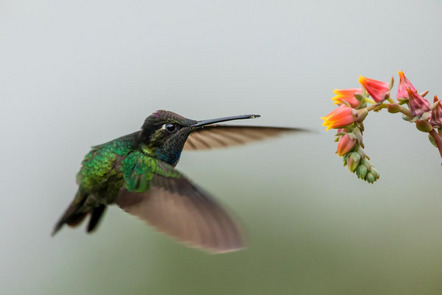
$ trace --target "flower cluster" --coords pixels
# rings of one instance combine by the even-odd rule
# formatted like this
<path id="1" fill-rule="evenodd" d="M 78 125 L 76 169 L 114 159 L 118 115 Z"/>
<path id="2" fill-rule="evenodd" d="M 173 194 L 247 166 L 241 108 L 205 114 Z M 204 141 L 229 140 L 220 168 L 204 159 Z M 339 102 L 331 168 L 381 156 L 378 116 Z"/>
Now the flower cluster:
<path id="1" fill-rule="evenodd" d="M 342 156 L 344 160 L 344 167 L 346 164 L 351 172 L 356 173 L 357 177 L 371 183 L 375 182 L 379 178 L 379 174 L 370 161 L 364 150 L 363 137 L 363 131 L 364 125 L 360 122 L 356 122 L 338 130 L 336 135 L 338 144 L 337 147 L 337 152 L 338 156 Z"/>
<path id="2" fill-rule="evenodd" d="M 364 150 L 363 137 L 364 126 L 363 121 L 371 111 L 379 111 L 385 108 L 391 113 L 402 113 L 404 120 L 415 123 L 418 130 L 428 133 L 430 141 L 437 147 L 442 158 L 442 103 L 435 95 L 432 105 L 425 97 L 428 91 L 419 94 L 415 88 L 402 71 L 399 71 L 399 83 L 395 102 L 390 96 L 394 81 L 393 77 L 389 83 L 368 78 L 362 76 L 359 78 L 360 88 L 342 89 L 336 89 L 332 91 L 337 95 L 331 99 L 339 106 L 326 116 L 321 118 L 327 129 L 337 129 L 337 155 L 344 158 L 344 163 L 352 173 L 356 173 L 357 177 L 371 183 L 375 182 L 379 178 L 379 174 L 370 161 Z"/>

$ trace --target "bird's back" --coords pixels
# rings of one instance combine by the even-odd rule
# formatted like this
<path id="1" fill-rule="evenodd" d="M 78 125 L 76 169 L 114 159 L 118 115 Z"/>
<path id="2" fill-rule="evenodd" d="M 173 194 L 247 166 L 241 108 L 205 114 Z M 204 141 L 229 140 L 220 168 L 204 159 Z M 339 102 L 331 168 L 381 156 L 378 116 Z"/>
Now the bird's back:
<path id="1" fill-rule="evenodd" d="M 85 157 L 82 163 L 82 166 L 77 175 L 77 182 L 80 187 L 79 189 L 87 193 L 96 194 L 117 193 L 122 183 L 122 175 L 120 167 L 121 160 L 125 158 L 128 154 L 137 148 L 137 140 L 139 132 L 135 132 L 94 147 L 92 149 Z"/>

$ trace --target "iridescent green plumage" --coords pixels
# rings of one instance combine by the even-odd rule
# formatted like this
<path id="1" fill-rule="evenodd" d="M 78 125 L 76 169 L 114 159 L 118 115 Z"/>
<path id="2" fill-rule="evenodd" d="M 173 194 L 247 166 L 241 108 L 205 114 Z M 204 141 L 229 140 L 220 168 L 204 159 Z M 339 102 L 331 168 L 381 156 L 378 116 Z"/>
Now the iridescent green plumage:
<path id="1" fill-rule="evenodd" d="M 120 182 L 122 181 L 121 161 L 137 147 L 137 139 L 138 133 L 134 133 L 116 139 L 104 144 L 98 146 L 94 146 L 90 152 L 85 157 L 82 163 L 82 167 L 77 176 L 77 182 L 80 186 L 80 189 L 90 193 L 101 191 L 103 190 L 111 192 L 115 194 L 118 193 L 119 187 L 115 188 L 109 188 L 109 181 L 104 181 L 110 179 Z"/>
<path id="2" fill-rule="evenodd" d="M 190 149 L 206 149 L 241 144 L 274 136 L 283 132 L 300 130 L 292 128 L 237 126 L 212 125 L 205 130 L 205 125 L 223 121 L 252 118 L 256 115 L 240 116 L 201 121 L 191 120 L 167 111 L 158 111 L 147 118 L 140 131 L 116 139 L 95 147 L 85 156 L 80 170 L 77 175 L 78 190 L 74 199 L 54 228 L 53 235 L 65 224 L 76 226 L 80 224 L 86 216 L 91 215 L 86 231 L 91 232 L 96 228 L 107 206 L 115 203 L 124 210 L 148 222 L 159 230 L 193 246 L 201 247 L 212 252 L 222 252 L 236 250 L 243 247 L 243 240 L 240 230 L 230 215 L 205 192 L 199 188 L 173 167 L 179 160 L 183 148 Z M 189 140 L 189 146 L 185 145 Z"/>

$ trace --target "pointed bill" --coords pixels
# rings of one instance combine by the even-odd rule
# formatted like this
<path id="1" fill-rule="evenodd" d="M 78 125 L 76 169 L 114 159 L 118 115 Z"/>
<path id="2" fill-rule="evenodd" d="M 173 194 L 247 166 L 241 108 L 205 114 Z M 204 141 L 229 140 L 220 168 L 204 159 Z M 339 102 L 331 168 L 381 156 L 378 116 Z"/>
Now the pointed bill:
<path id="1" fill-rule="evenodd" d="M 234 116 L 224 117 L 220 118 L 203 120 L 199 121 L 191 127 L 199 127 L 211 124 L 229 121 L 236 120 L 251 119 L 258 118 L 261 116 L 259 115 L 254 114 L 250 114 L 248 115 L 244 115 Z"/>

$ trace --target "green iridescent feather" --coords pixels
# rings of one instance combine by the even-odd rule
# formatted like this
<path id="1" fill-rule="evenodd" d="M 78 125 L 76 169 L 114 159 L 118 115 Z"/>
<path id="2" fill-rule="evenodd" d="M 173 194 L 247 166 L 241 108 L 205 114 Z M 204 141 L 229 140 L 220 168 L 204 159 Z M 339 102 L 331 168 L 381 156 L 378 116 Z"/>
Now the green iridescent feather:
<path id="1" fill-rule="evenodd" d="M 82 163 L 82 167 L 77 176 L 77 181 L 80 185 L 80 190 L 86 193 L 96 193 L 100 194 L 105 193 L 113 197 L 115 197 L 121 187 L 123 178 L 120 161 L 136 147 L 136 135 L 135 133 L 114 140 L 98 146 L 93 147 L 91 151 L 86 155 Z"/>
<path id="2" fill-rule="evenodd" d="M 88 193 L 106 193 L 112 200 L 117 194 L 124 182 L 127 189 L 134 192 L 145 192 L 149 190 L 153 177 L 155 173 L 167 177 L 180 177 L 180 175 L 173 167 L 154 158 L 148 155 L 143 151 L 136 149 L 136 135 L 131 135 L 123 137 L 95 147 L 86 155 L 82 163 L 82 167 L 77 176 L 77 181 L 80 185 L 81 190 Z"/>
<path id="3" fill-rule="evenodd" d="M 151 157 L 140 151 L 135 151 L 126 156 L 126 157 L 121 163 L 121 169 L 123 173 L 123 176 L 127 190 L 133 192 L 145 192 L 149 190 L 151 186 L 152 180 L 155 174 L 171 178 L 182 177 L 173 167 L 156 159 Z"/>

